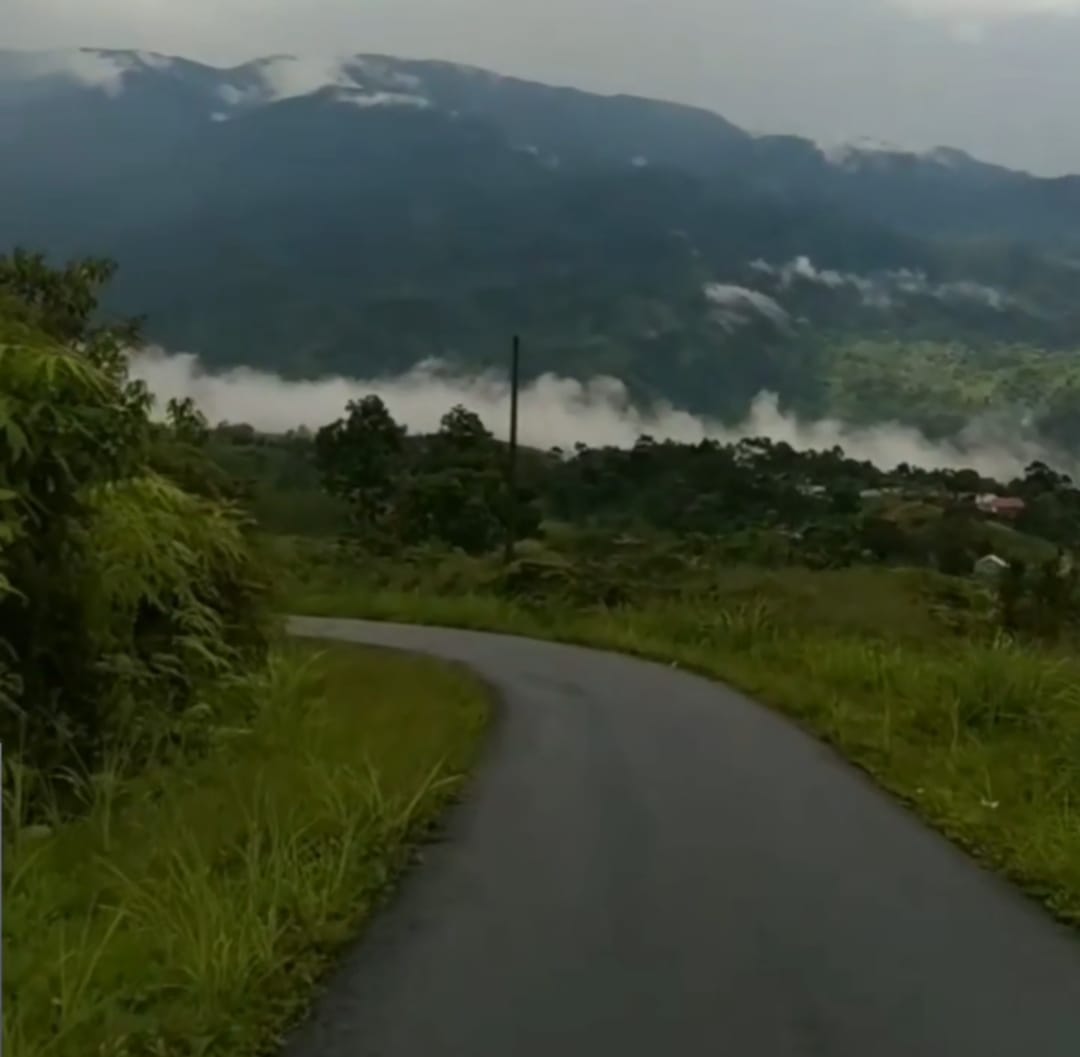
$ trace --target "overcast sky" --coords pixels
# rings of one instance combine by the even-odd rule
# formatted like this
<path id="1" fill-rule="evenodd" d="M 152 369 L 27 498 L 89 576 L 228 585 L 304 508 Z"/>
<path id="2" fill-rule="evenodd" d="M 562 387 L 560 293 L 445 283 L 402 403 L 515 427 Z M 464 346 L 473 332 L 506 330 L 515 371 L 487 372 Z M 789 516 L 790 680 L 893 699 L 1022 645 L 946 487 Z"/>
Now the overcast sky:
<path id="1" fill-rule="evenodd" d="M 144 48 L 224 64 L 274 52 L 325 54 L 366 51 L 476 63 L 506 73 L 602 91 L 624 91 L 706 105 L 754 131 L 796 132 L 829 142 L 865 135 L 917 149 L 946 144 L 967 149 L 981 157 L 1043 173 L 1080 172 L 1080 0 L 89 0 L 0 0 L 0 46 L 28 48 L 91 46 Z"/>

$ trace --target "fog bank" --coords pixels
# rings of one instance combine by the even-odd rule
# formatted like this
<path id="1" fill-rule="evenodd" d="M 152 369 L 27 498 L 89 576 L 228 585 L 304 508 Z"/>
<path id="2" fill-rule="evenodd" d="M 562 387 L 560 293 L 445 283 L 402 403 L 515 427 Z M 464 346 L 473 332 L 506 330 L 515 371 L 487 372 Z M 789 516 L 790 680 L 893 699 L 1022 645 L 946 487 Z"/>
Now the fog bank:
<path id="1" fill-rule="evenodd" d="M 825 449 L 840 445 L 850 457 L 868 460 L 888 470 L 902 462 L 928 468 L 972 468 L 1004 480 L 1019 474 L 1035 459 L 1055 460 L 1038 443 L 1021 438 L 1014 422 L 1008 430 L 987 421 L 975 423 L 950 442 L 932 441 L 913 428 L 894 423 L 855 427 L 833 419 L 803 420 L 781 411 L 776 395 L 764 392 L 757 397 L 737 428 L 663 404 L 645 408 L 633 404 L 622 381 L 600 375 L 585 382 L 547 374 L 523 387 L 520 396 L 520 440 L 531 447 L 569 449 L 579 442 L 592 446 L 630 446 L 643 434 L 687 443 L 709 438 L 728 443 L 749 436 L 765 436 L 800 449 Z M 443 413 L 460 403 L 479 414 L 496 436 L 507 436 L 510 392 L 506 379 L 494 374 L 452 374 L 436 361 L 428 361 L 397 377 L 366 380 L 338 377 L 296 382 L 256 369 L 238 368 L 216 374 L 204 370 L 196 356 L 148 348 L 132 358 L 132 374 L 146 383 L 162 405 L 172 397 L 191 397 L 211 422 L 245 422 L 264 432 L 281 432 L 302 426 L 315 429 L 342 416 L 347 401 L 373 393 L 380 396 L 396 419 L 417 434 L 436 430 Z"/>

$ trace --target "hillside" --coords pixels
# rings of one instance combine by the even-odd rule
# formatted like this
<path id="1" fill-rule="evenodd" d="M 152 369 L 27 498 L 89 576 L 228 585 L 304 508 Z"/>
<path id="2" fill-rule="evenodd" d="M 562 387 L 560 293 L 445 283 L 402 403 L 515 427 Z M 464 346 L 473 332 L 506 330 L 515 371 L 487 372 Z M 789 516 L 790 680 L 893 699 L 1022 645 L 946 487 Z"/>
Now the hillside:
<path id="1" fill-rule="evenodd" d="M 845 409 L 833 382 L 855 341 L 906 349 L 911 342 L 958 343 L 984 370 L 1003 348 L 1021 344 L 1049 362 L 1070 361 L 1080 329 L 1075 258 L 1080 241 L 1080 179 L 1040 179 L 986 164 L 945 148 L 921 156 L 855 146 L 838 153 L 794 137 L 755 137 L 705 110 L 625 96 L 606 97 L 442 63 L 359 56 L 328 64 L 276 55 L 227 70 L 148 53 L 86 51 L 75 53 L 0 53 L 1 245 L 28 244 L 62 257 L 94 251 L 121 263 L 111 308 L 146 313 L 146 335 L 171 349 L 197 352 L 208 365 L 255 364 L 289 376 L 394 374 L 433 356 L 470 371 L 502 363 L 508 332 L 527 334 L 526 374 L 616 375 L 638 400 L 666 399 L 694 411 L 737 420 L 761 390 L 776 391 L 785 406 L 816 415 Z M 925 415 L 921 399 L 858 401 L 861 417 L 899 417 L 931 432 L 953 429 L 971 410 L 952 393 L 949 415 Z M 1021 395 L 1018 418 L 1070 415 L 1037 391 Z"/>
<path id="2" fill-rule="evenodd" d="M 130 380 L 121 345 L 131 328 L 95 328 L 88 322 L 108 270 L 89 261 L 60 273 L 0 259 L 0 823 L 3 903 L 2 1048 L 25 1057 L 168 1053 L 180 1057 L 216 1052 L 245 1057 L 271 1052 L 282 1030 L 306 1008 L 319 975 L 374 910 L 475 757 L 489 712 L 488 691 L 466 673 L 433 663 L 353 649 L 315 650 L 285 642 L 265 588 L 275 575 L 243 512 L 223 496 L 234 490 L 201 451 L 202 430 L 190 407 L 171 407 L 167 423 L 151 423 L 145 391 Z"/>
<path id="3" fill-rule="evenodd" d="M 1075 926 L 1080 920 L 1080 845 L 1074 819 L 1080 580 L 1075 564 L 1080 490 L 1039 462 L 1014 481 L 996 482 L 971 471 L 881 470 L 832 450 L 803 452 L 757 437 L 730 444 L 660 444 L 645 436 L 631 449 L 522 450 L 514 504 L 507 503 L 506 449 L 465 406 L 450 407 L 435 433 L 407 433 L 375 396 L 351 404 L 317 432 L 268 437 L 243 424 L 210 428 L 190 402 L 169 403 L 163 423 L 152 420 L 147 392 L 129 376 L 125 347 L 138 342 L 131 321 L 95 326 L 95 305 L 112 268 L 88 259 L 56 272 L 26 255 L 0 259 L 0 379 L 5 403 L 0 450 L 0 732 L 3 736 L 4 1047 L 25 1057 L 81 1057 L 84 1053 L 269 1054 L 308 1008 L 320 979 L 384 902 L 479 756 L 492 708 L 485 686 L 463 670 L 391 651 L 284 643 L 271 610 L 442 623 L 606 647 L 664 662 L 648 671 L 679 681 L 684 668 L 716 677 L 783 711 L 846 755 L 944 832 Z M 523 679 L 525 712 L 586 715 L 585 742 L 621 722 L 610 657 L 598 658 L 598 701 L 613 701 L 612 724 L 598 724 L 581 681 L 546 680 L 551 698 L 535 698 L 538 672 L 562 670 L 544 644 L 519 643 L 512 668 L 479 673 L 509 695 Z M 720 697 L 695 705 L 689 730 L 731 711 Z M 645 691 L 659 730 L 670 721 L 673 697 Z M 665 756 L 719 774 L 714 750 Z M 544 800 L 546 766 L 520 788 L 529 804 Z M 573 795 L 552 816 L 557 834 L 589 795 Z M 580 962 L 577 934 L 555 937 L 569 966 Z M 578 774 L 600 774 L 570 736 Z M 772 789 L 771 753 L 751 775 Z M 985 491 L 1008 491 L 1010 505 L 985 507 Z M 611 886 L 591 886 L 604 909 Z M 832 773 L 836 761 L 807 745 Z"/>

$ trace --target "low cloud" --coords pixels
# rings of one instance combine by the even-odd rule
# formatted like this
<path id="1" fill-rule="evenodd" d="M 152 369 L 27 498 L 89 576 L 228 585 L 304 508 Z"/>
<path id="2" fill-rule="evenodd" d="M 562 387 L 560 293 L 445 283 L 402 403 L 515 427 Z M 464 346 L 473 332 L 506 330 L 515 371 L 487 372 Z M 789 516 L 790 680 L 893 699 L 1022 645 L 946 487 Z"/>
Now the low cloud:
<path id="1" fill-rule="evenodd" d="M 279 100 L 308 94 L 328 86 L 347 88 L 356 87 L 355 81 L 347 73 L 345 60 L 338 58 L 310 56 L 275 56 L 259 64 L 259 75 L 267 91 L 270 100 Z"/>
<path id="2" fill-rule="evenodd" d="M 801 256 L 781 268 L 779 274 L 785 287 L 790 286 L 795 279 L 803 279 L 810 282 L 815 282 L 831 287 L 838 287 L 850 283 L 857 285 L 861 282 L 857 277 L 826 269 L 820 271 L 807 256 Z M 763 262 L 755 262 L 760 269 Z M 766 271 L 769 266 L 765 265 Z"/>
<path id="3" fill-rule="evenodd" d="M 422 87 L 423 81 L 419 76 L 395 70 L 389 62 L 379 58 L 355 56 L 348 60 L 350 69 L 362 71 L 364 77 L 387 87 L 396 87 L 415 92 Z"/>
<path id="4" fill-rule="evenodd" d="M 787 290 L 801 282 L 824 286 L 830 289 L 852 288 L 860 294 L 864 303 L 876 307 L 889 307 L 891 301 L 884 289 L 869 278 L 829 269 L 819 269 L 808 256 L 800 256 L 785 264 L 775 267 L 760 258 L 749 266 L 758 273 L 772 277 L 778 281 L 781 288 Z"/>
<path id="5" fill-rule="evenodd" d="M 4 52 L 3 75 L 5 80 L 28 83 L 43 79 L 62 78 L 86 87 L 98 89 L 110 96 L 117 96 L 123 91 L 125 74 L 131 69 L 130 62 L 122 61 L 119 57 L 88 50 L 56 50 L 35 52 Z"/>
<path id="6" fill-rule="evenodd" d="M 241 88 L 233 84 L 223 84 L 217 90 L 217 96 L 221 101 L 230 106 L 237 106 L 247 102 L 254 101 L 261 97 L 257 88 Z"/>
<path id="7" fill-rule="evenodd" d="M 790 317 L 786 310 L 774 299 L 763 293 L 741 286 L 716 283 L 710 283 L 704 289 L 705 297 L 718 308 L 713 315 L 717 322 L 727 330 L 733 330 L 751 321 L 755 315 L 764 317 L 786 330 L 790 324 Z"/>
<path id="8" fill-rule="evenodd" d="M 937 288 L 935 295 L 945 300 L 976 302 L 998 311 L 1003 310 L 1013 303 L 1013 299 L 1007 294 L 995 288 L 969 280 L 943 284 Z"/>
<path id="9" fill-rule="evenodd" d="M 578 441 L 591 446 L 630 447 L 643 434 L 692 444 L 710 438 L 729 443 L 748 436 L 765 436 L 803 450 L 842 447 L 849 456 L 890 469 L 902 462 L 928 468 L 973 468 L 996 478 L 1012 478 L 1037 458 L 1070 469 L 1036 442 L 1023 439 L 1015 423 L 975 422 L 962 434 L 946 442 L 932 441 L 915 429 L 894 422 L 858 428 L 833 419 L 802 420 L 781 410 L 777 396 L 762 392 L 752 404 L 743 421 L 733 428 L 662 403 L 647 408 L 633 404 L 622 381 L 602 376 L 583 381 L 547 374 L 522 388 L 520 418 L 522 443 L 541 448 L 572 448 Z M 441 415 L 458 403 L 476 411 L 497 436 L 506 437 L 510 395 L 505 379 L 493 373 L 470 375 L 451 373 L 436 361 L 428 361 L 396 377 L 366 380 L 331 377 L 308 381 L 289 381 L 267 372 L 242 367 L 218 374 L 205 371 L 195 356 L 148 349 L 133 358 L 132 373 L 146 383 L 162 405 L 171 397 L 191 397 L 211 421 L 245 422 L 263 431 L 280 432 L 303 426 L 315 429 L 342 416 L 347 401 L 373 393 L 380 396 L 397 419 L 419 434 L 437 429 Z"/>
<path id="10" fill-rule="evenodd" d="M 833 290 L 847 288 L 858 293 L 865 306 L 884 309 L 891 307 L 898 296 L 931 298 L 950 303 L 976 304 L 1000 312 L 1016 303 L 1010 295 L 1000 290 L 972 280 L 964 280 L 935 283 L 922 271 L 910 269 L 895 269 L 866 276 L 817 267 L 808 256 L 800 256 L 787 263 L 775 266 L 761 259 L 751 262 L 750 269 L 775 281 L 781 289 L 788 290 L 800 283 L 820 285 Z"/>
<path id="11" fill-rule="evenodd" d="M 337 89 L 336 100 L 360 107 L 397 106 L 427 107 L 431 102 L 416 92 L 422 82 L 416 76 L 395 71 L 384 61 L 353 56 L 309 56 L 277 55 L 260 60 L 245 69 L 243 83 L 226 83 L 218 89 L 218 97 L 229 106 L 258 105 L 308 95 L 327 88 Z"/>
<path id="12" fill-rule="evenodd" d="M 348 61 L 345 57 L 274 55 L 257 61 L 244 70 L 245 77 L 242 83 L 226 83 L 219 86 L 217 96 L 230 107 L 270 103 L 310 94 L 324 88 L 331 87 L 352 91 L 359 87 L 348 71 Z"/>
<path id="13" fill-rule="evenodd" d="M 401 106 L 422 109 L 430 106 L 430 101 L 423 97 L 406 93 L 383 91 L 369 93 L 342 90 L 337 96 L 338 101 L 364 109 L 385 106 Z"/>

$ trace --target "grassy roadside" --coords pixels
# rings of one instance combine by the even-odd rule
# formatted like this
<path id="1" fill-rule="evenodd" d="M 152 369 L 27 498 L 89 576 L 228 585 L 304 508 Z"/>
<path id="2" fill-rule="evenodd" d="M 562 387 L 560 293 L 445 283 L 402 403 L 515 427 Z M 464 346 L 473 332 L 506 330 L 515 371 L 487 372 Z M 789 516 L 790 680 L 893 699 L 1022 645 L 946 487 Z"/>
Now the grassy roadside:
<path id="1" fill-rule="evenodd" d="M 323 589 L 296 593 L 291 609 L 313 615 L 350 616 L 488 629 L 609 648 L 681 666 L 723 680 L 779 708 L 830 743 L 959 844 L 1041 900 L 1059 919 L 1080 926 L 1080 665 L 1071 658 L 997 639 L 921 634 L 912 638 L 856 629 L 844 616 L 832 623 L 778 610 L 752 596 L 724 603 L 660 602 L 609 610 L 551 606 L 529 607 L 483 593 L 433 597 L 420 590 Z M 823 596 L 806 604 L 829 606 L 828 585 Z M 850 599 L 837 599 L 836 609 L 850 608 Z"/>
<path id="2" fill-rule="evenodd" d="M 247 728 L 219 730 L 209 755 L 117 786 L 99 774 L 87 789 L 91 809 L 85 819 L 44 832 L 6 833 L 4 855 L 4 1050 L 22 1057 L 124 1057 L 151 1053 L 186 1057 L 214 1052 L 237 1057 L 271 1051 L 283 1030 L 305 1007 L 333 955 L 358 932 L 474 761 L 489 716 L 489 695 L 468 673 L 430 661 L 343 645 L 301 644 L 283 647 L 260 690 L 261 712 Z M 18 783 L 5 774 L 9 813 L 17 814 Z"/>

